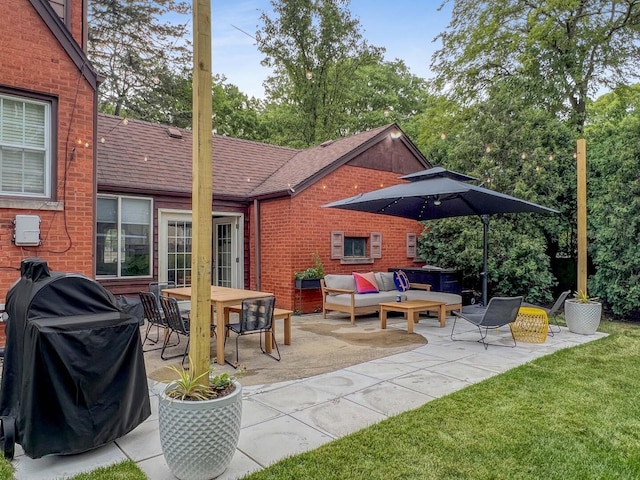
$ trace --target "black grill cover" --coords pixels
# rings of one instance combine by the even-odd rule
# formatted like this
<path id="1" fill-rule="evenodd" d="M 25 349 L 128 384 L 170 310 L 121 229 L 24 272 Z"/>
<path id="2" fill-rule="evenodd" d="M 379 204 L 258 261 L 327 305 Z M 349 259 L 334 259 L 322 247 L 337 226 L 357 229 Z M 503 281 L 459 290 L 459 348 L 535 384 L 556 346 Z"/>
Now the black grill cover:
<path id="1" fill-rule="evenodd" d="M 45 261 L 40 259 L 26 259 L 21 264 L 21 277 L 8 291 L 5 308 L 7 313 L 5 360 L 0 393 L 0 415 L 12 417 L 16 420 L 16 440 L 30 458 L 37 458 L 49 454 L 71 454 L 83 452 L 106 444 L 130 432 L 150 415 L 150 404 L 138 320 L 120 311 L 113 295 L 96 282 L 82 275 L 50 272 Z"/>

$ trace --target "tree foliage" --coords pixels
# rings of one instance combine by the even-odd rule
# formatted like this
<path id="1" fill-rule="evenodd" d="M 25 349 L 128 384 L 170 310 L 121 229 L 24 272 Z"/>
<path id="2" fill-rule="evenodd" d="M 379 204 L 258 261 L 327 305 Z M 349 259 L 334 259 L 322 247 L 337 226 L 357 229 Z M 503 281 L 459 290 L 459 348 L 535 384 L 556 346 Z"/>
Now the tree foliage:
<path id="1" fill-rule="evenodd" d="M 640 85 L 622 88 L 604 96 L 594 103 L 590 114 L 594 120 L 587 129 L 587 144 L 589 173 L 588 200 L 590 253 L 596 269 L 595 273 L 589 280 L 591 293 L 598 296 L 617 314 L 624 315 L 640 313 L 640 211 L 640 182 L 637 177 L 640 164 Z"/>
<path id="2" fill-rule="evenodd" d="M 490 228 L 488 250 L 488 288 L 490 296 L 509 296 L 524 295 L 527 301 L 534 303 L 548 303 L 552 297 L 551 292 L 556 282 L 551 272 L 549 256 L 545 252 L 546 244 L 543 236 L 532 234 L 529 224 L 531 213 L 514 218 L 503 216 L 492 216 L 490 220 Z M 419 255 L 429 263 L 448 268 L 454 268 L 459 272 L 463 286 L 480 290 L 483 265 L 482 223 L 478 217 L 464 217 L 453 219 L 445 219 L 427 222 L 419 243 Z"/>
<path id="3" fill-rule="evenodd" d="M 88 50 L 89 58 L 104 78 L 99 90 L 99 109 L 121 116 L 130 110 L 140 112 L 145 103 L 160 95 L 167 93 L 162 90 L 174 86 L 171 72 L 182 73 L 190 68 L 191 59 L 188 39 L 184 38 L 188 17 L 180 24 L 168 19 L 167 15 L 187 15 L 190 11 L 190 4 L 172 0 L 88 0 Z M 179 81 L 175 88 L 182 89 L 183 85 Z"/>
<path id="4" fill-rule="evenodd" d="M 438 35 L 443 47 L 434 54 L 432 68 L 437 72 L 439 86 L 449 86 L 457 97 L 464 100 L 481 97 L 495 80 L 515 76 L 522 79 L 532 100 L 546 107 L 553 112 L 564 113 L 577 131 L 582 131 L 586 118 L 586 107 L 589 95 L 597 92 L 600 87 L 625 83 L 639 75 L 636 67 L 640 62 L 640 0 L 455 0 L 451 22 L 446 31 Z"/>
<path id="5" fill-rule="evenodd" d="M 261 16 L 262 24 L 256 34 L 258 48 L 265 56 L 262 64 L 273 67 L 275 74 L 265 81 L 265 88 L 268 99 L 278 105 L 283 105 L 288 117 L 287 123 L 295 126 L 295 130 L 304 145 L 312 145 L 338 136 L 348 113 L 345 108 L 350 90 L 354 85 L 356 71 L 366 65 L 371 65 L 382 61 L 383 49 L 371 46 L 363 39 L 359 29 L 359 21 L 352 18 L 347 8 L 349 0 L 272 0 L 274 17 L 263 12 Z M 277 112 L 277 108 L 270 109 Z"/>

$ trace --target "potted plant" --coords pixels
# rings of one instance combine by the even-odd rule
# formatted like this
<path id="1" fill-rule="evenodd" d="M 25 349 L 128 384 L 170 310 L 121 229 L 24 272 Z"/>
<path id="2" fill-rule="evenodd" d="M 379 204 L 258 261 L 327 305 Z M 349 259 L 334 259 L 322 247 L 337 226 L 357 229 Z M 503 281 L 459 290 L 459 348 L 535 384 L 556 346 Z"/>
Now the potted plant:
<path id="1" fill-rule="evenodd" d="M 581 290 L 574 292 L 574 298 L 565 300 L 565 319 L 567 326 L 571 332 L 580 334 L 589 335 L 595 333 L 601 320 L 602 306 L 597 297 L 589 297 L 586 291 Z"/>
<path id="2" fill-rule="evenodd" d="M 300 289 L 307 289 L 320 288 L 320 281 L 324 276 L 324 267 L 322 262 L 318 253 L 314 251 L 312 258 L 314 262 L 314 266 L 302 271 L 294 272 L 295 288 Z"/>
<path id="3" fill-rule="evenodd" d="M 168 367 L 178 373 L 178 379 L 170 383 L 159 396 L 159 427 L 162 450 L 168 466 L 174 476 L 181 480 L 208 480 L 221 475 L 227 468 L 235 452 L 240 432 L 242 408 L 242 387 L 235 377 L 224 373 L 214 375 L 212 368 L 198 376 L 191 376 L 192 363 L 190 358 L 190 370 L 173 366 Z M 202 385 L 201 380 L 206 375 L 210 376 L 208 383 Z"/>

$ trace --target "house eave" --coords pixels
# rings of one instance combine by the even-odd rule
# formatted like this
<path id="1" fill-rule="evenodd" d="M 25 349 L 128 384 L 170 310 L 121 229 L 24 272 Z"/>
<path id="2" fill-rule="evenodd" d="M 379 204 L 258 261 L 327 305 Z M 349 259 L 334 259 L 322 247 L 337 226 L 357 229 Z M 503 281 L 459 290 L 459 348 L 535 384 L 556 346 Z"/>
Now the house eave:
<path id="1" fill-rule="evenodd" d="M 85 53 L 72 36 L 69 31 L 55 12 L 47 0 L 29 0 L 32 6 L 55 37 L 86 80 L 90 84 L 94 91 L 96 91 L 101 80 L 99 76 L 95 71 L 89 61 Z"/>

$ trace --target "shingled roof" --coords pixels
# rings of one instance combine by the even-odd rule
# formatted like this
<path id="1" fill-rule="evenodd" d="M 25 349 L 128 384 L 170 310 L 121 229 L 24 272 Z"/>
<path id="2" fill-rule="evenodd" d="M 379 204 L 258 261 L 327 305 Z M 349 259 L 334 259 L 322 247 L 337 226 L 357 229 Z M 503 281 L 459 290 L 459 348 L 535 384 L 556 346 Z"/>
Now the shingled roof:
<path id="1" fill-rule="evenodd" d="M 271 196 L 288 193 L 293 189 L 297 191 L 343 164 L 382 138 L 397 125 L 391 124 L 336 141 L 331 141 L 306 150 L 300 150 L 216 135 L 212 138 L 212 174 L 214 197 L 249 201 L 255 198 Z M 192 188 L 192 132 L 187 130 L 135 120 L 126 120 L 112 115 L 98 114 L 98 150 L 97 173 L 98 189 L 138 193 L 161 193 L 165 195 L 190 195 Z"/>

